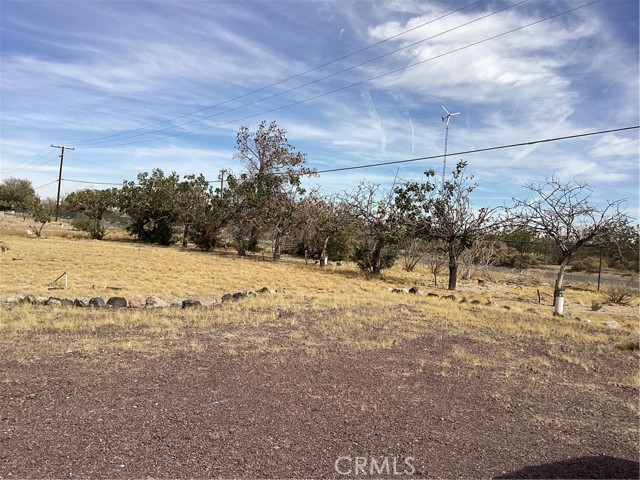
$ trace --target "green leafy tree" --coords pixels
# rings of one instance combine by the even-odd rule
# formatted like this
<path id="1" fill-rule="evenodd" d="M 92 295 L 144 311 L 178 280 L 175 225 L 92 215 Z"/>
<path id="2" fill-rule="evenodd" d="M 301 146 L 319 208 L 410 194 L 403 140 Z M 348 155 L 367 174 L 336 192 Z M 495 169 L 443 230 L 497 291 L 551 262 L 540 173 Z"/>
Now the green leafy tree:
<path id="1" fill-rule="evenodd" d="M 404 230 L 400 211 L 397 207 L 394 188 L 381 196 L 378 191 L 379 187 L 368 183 L 361 183 L 355 191 L 341 196 L 341 200 L 359 231 L 358 237 L 352 257 L 360 269 L 375 276 L 380 276 L 382 270 L 393 266 L 398 255 L 398 245 L 404 235 Z"/>
<path id="2" fill-rule="evenodd" d="M 189 175 L 185 176 L 183 181 L 178 184 L 177 189 L 177 195 L 175 201 L 175 206 L 177 210 L 177 220 L 183 224 L 182 246 L 187 247 L 188 233 L 189 229 L 202 215 L 207 209 L 213 195 L 209 183 L 202 174 L 198 175 Z"/>
<path id="3" fill-rule="evenodd" d="M 28 208 L 28 210 L 36 224 L 34 231 L 37 238 L 41 238 L 42 232 L 45 225 L 51 221 L 55 211 L 55 202 L 48 200 L 43 201 L 36 197 Z"/>
<path id="4" fill-rule="evenodd" d="M 118 196 L 118 208 L 130 217 L 131 222 L 127 229 L 130 233 L 143 242 L 170 245 L 173 239 L 173 230 L 179 217 L 176 201 L 179 190 L 179 176 L 174 172 L 166 177 L 162 169 L 155 169 L 150 173 L 144 172 L 137 175 L 138 183 L 132 181 L 124 182 Z"/>
<path id="5" fill-rule="evenodd" d="M 256 231 L 259 223 L 259 216 L 256 212 L 257 206 L 255 187 L 255 183 L 249 180 L 246 174 L 243 174 L 238 177 L 230 174 L 227 178 L 227 187 L 224 192 L 224 197 L 230 213 L 230 219 L 228 227 L 228 231 L 236 248 L 238 255 L 244 256 L 249 248 L 249 244 L 252 233 Z"/>
<path id="6" fill-rule="evenodd" d="M 117 189 L 107 189 L 103 190 L 87 189 L 83 189 L 71 193 L 67 195 L 64 201 L 64 205 L 72 211 L 77 212 L 85 216 L 88 221 L 81 224 L 83 230 L 88 231 L 92 239 L 102 239 L 107 231 L 103 221 L 105 214 L 115 207 L 118 191 Z"/>
<path id="7" fill-rule="evenodd" d="M 193 222 L 189 231 L 189 237 L 199 250 L 209 251 L 217 247 L 226 245 L 224 238 L 225 229 L 229 224 L 232 219 L 234 213 L 231 207 L 231 200 L 228 194 L 222 194 L 215 195 L 210 189 L 207 203 L 202 210 L 198 211 L 194 217 Z"/>
<path id="8" fill-rule="evenodd" d="M 299 224 L 297 228 L 299 242 L 299 253 L 319 258 L 319 267 L 327 266 L 328 260 L 335 261 L 346 260 L 353 252 L 354 234 L 355 229 L 352 217 L 343 203 L 336 197 L 319 197 L 316 192 L 312 192 L 299 202 L 297 208 L 297 214 L 299 218 Z"/>
<path id="9" fill-rule="evenodd" d="M 17 179 L 10 176 L 0 184 L 0 210 L 8 210 L 29 211 L 33 206 L 37 199 L 34 189 L 31 182 L 25 179 Z"/>
<path id="10" fill-rule="evenodd" d="M 461 253 L 473 246 L 475 240 L 493 227 L 492 217 L 493 211 L 485 208 L 473 210 L 470 195 L 477 186 L 475 182 L 471 183 L 473 175 L 466 175 L 466 162 L 460 160 L 452 174 L 452 178 L 439 187 L 435 171 L 431 169 L 425 173 L 426 182 L 409 182 L 396 190 L 398 206 L 403 212 L 406 227 L 414 235 L 423 237 L 429 240 L 441 241 L 445 244 L 448 257 L 449 280 L 448 290 L 456 290 L 458 274 L 458 258 Z"/>

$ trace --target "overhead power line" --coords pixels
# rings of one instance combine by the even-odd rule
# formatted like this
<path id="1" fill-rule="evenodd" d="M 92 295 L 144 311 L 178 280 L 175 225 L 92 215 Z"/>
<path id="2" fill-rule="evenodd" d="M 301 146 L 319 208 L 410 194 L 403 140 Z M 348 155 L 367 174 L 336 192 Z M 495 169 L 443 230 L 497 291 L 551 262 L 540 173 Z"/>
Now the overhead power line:
<path id="1" fill-rule="evenodd" d="M 465 6 L 401 32 L 364 47 L 322 64 L 273 83 L 246 93 L 201 109 L 175 117 L 171 118 L 167 120 L 143 127 L 119 133 L 78 142 L 73 142 L 76 146 L 80 145 L 89 144 L 111 138 L 127 135 L 152 128 L 203 112 L 261 92 L 295 79 L 356 55 L 377 46 L 450 16 L 482 3 L 487 0 L 478 0 Z M 153 133 L 154 132 L 148 132 L 144 134 Z M 203 119 L 199 118 L 196 121 Z"/>
<path id="2" fill-rule="evenodd" d="M 469 150 L 451 153 L 446 154 L 449 156 L 463 155 L 520 147 L 586 137 L 639 129 L 640 125 L 603 130 L 584 133 L 531 141 L 503 145 Z M 442 158 L 444 154 L 435 155 L 383 162 L 321 170 L 314 172 L 317 174 L 331 173 L 393 165 L 421 161 Z M 61 179 L 65 181 L 84 184 L 109 185 L 122 185 L 119 183 L 65 179 Z M 37 188 L 41 188 L 56 182 L 54 181 Z"/>
<path id="3" fill-rule="evenodd" d="M 102 148 L 124 146 L 149 142 L 186 135 L 226 125 L 261 116 L 298 105 L 356 87 L 423 64 L 493 40 L 538 24 L 557 18 L 561 16 L 598 3 L 603 0 L 593 0 L 593 1 L 530 23 L 486 38 L 449 51 L 387 72 L 352 84 L 284 105 L 240 118 L 203 127 L 196 129 L 144 140 L 140 140 L 132 142 L 118 143 L 110 145 L 94 146 L 86 146 L 83 148 Z"/>
<path id="4" fill-rule="evenodd" d="M 457 152 L 448 154 L 447 156 L 464 155 L 503 149 L 533 145 L 538 144 L 578 138 L 637 129 L 640 128 L 640 124 L 635 126 L 625 127 L 614 129 L 599 131 L 540 140 L 490 147 Z M 444 154 L 435 155 L 401 160 L 375 163 L 363 165 L 322 170 L 316 172 L 317 174 L 337 172 L 368 168 L 414 162 L 439 158 L 443 158 Z"/>
<path id="5" fill-rule="evenodd" d="M 63 178 L 62 180 L 67 182 L 85 184 L 109 185 L 122 185 L 122 183 L 107 182 L 91 181 L 77 180 L 73 179 L 69 179 Z"/>
<path id="6" fill-rule="evenodd" d="M 53 184 L 58 182 L 58 179 L 57 179 L 45 184 L 38 187 L 35 187 L 34 190 L 37 190 Z"/>
<path id="7" fill-rule="evenodd" d="M 529 1 L 530 0 L 521 0 L 520 2 L 507 6 L 495 11 L 481 16 L 475 19 L 451 28 L 439 33 L 411 43 L 386 53 L 357 64 L 338 71 L 271 95 L 241 105 L 175 125 L 171 125 L 167 127 L 133 135 L 128 136 L 114 140 L 106 140 L 94 142 L 84 142 L 85 147 L 117 141 L 122 141 L 149 135 L 168 131 L 235 111 L 273 99 L 303 88 L 340 75 L 394 54 L 470 25 L 477 22 L 516 7 Z M 224 102 L 218 105 L 221 105 L 230 102 Z M 148 141 L 152 141 L 157 139 L 149 139 Z"/>

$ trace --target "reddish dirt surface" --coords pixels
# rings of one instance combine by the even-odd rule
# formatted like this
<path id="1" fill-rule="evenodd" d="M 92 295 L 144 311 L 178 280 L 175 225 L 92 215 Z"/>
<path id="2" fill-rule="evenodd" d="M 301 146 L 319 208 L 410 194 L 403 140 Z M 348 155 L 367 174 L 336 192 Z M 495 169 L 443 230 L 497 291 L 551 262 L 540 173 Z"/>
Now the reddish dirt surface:
<path id="1" fill-rule="evenodd" d="M 482 351 L 482 346 L 463 337 L 424 336 L 389 349 L 358 351 L 344 347 L 328 347 L 320 357 L 309 356 L 289 338 L 285 329 L 271 333 L 272 345 L 286 347 L 285 353 L 261 354 L 221 349 L 219 340 L 230 325 L 197 337 L 207 347 L 201 352 L 187 352 L 168 349 L 160 355 L 106 350 L 92 355 L 75 352 L 18 361 L 4 355 L 0 360 L 0 478 L 185 478 L 190 477 L 279 478 L 340 477 L 337 467 L 348 477 L 398 477 L 392 469 L 395 458 L 397 473 L 412 473 L 415 477 L 518 478 L 638 478 L 638 417 L 623 403 L 637 401 L 638 390 L 627 387 L 614 388 L 604 396 L 599 388 L 590 388 L 589 374 L 570 364 L 550 382 L 535 382 L 531 377 L 517 374 L 506 378 L 499 351 Z M 455 345 L 497 359 L 495 366 L 451 370 L 446 376 L 436 367 Z M 356 456 L 367 459 L 366 474 L 355 470 Z M 616 369 L 615 356 L 631 353 L 618 351 L 602 368 Z M 383 466 L 382 473 L 371 471 L 371 457 Z M 526 344 L 527 354 L 534 354 L 542 345 Z M 105 330 L 99 334 L 104 340 L 114 333 Z"/>

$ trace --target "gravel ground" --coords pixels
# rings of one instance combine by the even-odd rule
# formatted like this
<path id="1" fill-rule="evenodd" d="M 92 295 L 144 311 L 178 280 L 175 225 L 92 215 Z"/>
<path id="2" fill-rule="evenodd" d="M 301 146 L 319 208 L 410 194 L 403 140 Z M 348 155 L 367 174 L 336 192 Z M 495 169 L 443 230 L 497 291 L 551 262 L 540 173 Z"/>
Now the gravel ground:
<path id="1" fill-rule="evenodd" d="M 6 354 L 0 361 L 0 478 L 340 478 L 384 477 L 497 478 L 639 478 L 638 417 L 627 404 L 637 402 L 638 389 L 624 386 L 602 386 L 585 370 L 570 364 L 552 375 L 508 368 L 501 351 L 462 337 L 423 336 L 388 349 L 357 350 L 342 346 L 324 348 L 320 354 L 311 355 L 282 331 L 270 334 L 275 353 L 253 353 L 250 348 L 232 352 L 221 347 L 219 340 L 228 326 L 198 337 L 205 347 L 199 351 L 168 349 L 162 353 L 106 350 L 93 353 L 71 351 L 63 355 L 39 355 L 19 361 Z M 523 345 L 508 341 L 500 348 L 510 348 L 521 356 L 535 356 L 546 347 L 534 342 Z M 458 365 L 451 351 L 457 347 L 489 360 L 478 365 Z M 602 360 L 601 373 L 617 369 L 615 356 L 631 352 L 619 352 Z M 122 332 L 101 332 L 104 341 Z"/>

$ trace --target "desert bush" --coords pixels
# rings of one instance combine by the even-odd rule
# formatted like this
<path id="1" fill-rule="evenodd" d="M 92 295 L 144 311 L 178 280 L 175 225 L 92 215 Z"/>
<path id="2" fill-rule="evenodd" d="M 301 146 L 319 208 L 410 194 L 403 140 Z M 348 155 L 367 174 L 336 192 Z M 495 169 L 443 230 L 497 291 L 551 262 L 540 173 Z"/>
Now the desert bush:
<path id="1" fill-rule="evenodd" d="M 597 311 L 601 309 L 602 308 L 602 304 L 594 300 L 592 300 L 591 309 L 593 311 Z"/>
<path id="2" fill-rule="evenodd" d="M 93 219 L 83 213 L 81 213 L 73 218 L 71 222 L 73 228 L 77 230 L 83 231 L 89 233 L 92 239 L 103 239 L 106 233 L 106 228 L 102 221 L 102 220 Z"/>
<path id="3" fill-rule="evenodd" d="M 600 263 L 598 257 L 586 257 L 586 258 L 576 261 L 571 264 L 571 271 L 578 272 L 597 273 L 599 270 L 599 265 Z"/>
<path id="4" fill-rule="evenodd" d="M 625 284 L 613 284 L 608 286 L 602 291 L 608 303 L 626 305 L 631 301 L 637 297 L 637 290 L 630 286 Z"/>
<path id="5" fill-rule="evenodd" d="M 640 333 L 636 332 L 630 334 L 628 338 L 625 339 L 618 344 L 617 343 L 617 348 L 621 350 L 632 350 L 630 351 L 640 350 Z"/>
<path id="6" fill-rule="evenodd" d="M 517 248 L 508 245 L 502 242 L 498 242 L 493 255 L 493 261 L 497 267 L 498 266 L 521 269 L 521 270 L 530 268 L 537 265 L 539 263 L 536 255 L 532 253 L 526 253 L 522 254 Z"/>
<path id="7" fill-rule="evenodd" d="M 386 248 L 381 251 L 383 252 L 377 252 L 377 248 L 375 242 L 372 246 L 369 242 L 365 241 L 355 247 L 354 251 L 351 258 L 358 266 L 362 271 L 374 274 L 379 274 L 380 270 L 390 268 L 394 265 L 398 255 L 398 251 L 394 248 Z"/>

